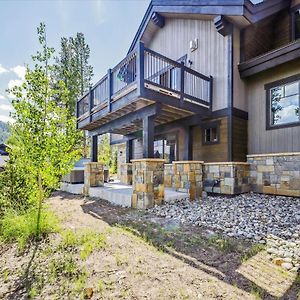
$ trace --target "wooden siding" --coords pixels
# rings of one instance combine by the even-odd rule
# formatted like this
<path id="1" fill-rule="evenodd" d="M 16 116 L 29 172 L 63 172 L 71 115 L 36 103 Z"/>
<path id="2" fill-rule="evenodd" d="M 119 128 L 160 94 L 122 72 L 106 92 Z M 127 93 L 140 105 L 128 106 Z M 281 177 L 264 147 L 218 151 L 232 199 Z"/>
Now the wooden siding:
<path id="1" fill-rule="evenodd" d="M 246 111 L 248 110 L 246 98 L 246 83 L 240 77 L 239 71 L 238 68 L 238 64 L 240 61 L 240 30 L 236 28 L 234 28 L 233 43 L 233 61 L 234 65 L 233 68 L 233 106 L 241 110 Z"/>
<path id="2" fill-rule="evenodd" d="M 170 18 L 166 18 L 165 26 L 156 32 L 149 43 L 145 42 L 145 46 L 173 59 L 176 60 L 187 54 L 188 58 L 186 59 L 192 61 L 191 68 L 208 76 L 212 75 L 214 79 L 213 100 L 213 110 L 223 109 L 223 108 L 227 107 L 228 71 L 228 38 L 221 35 L 217 32 L 212 21 L 208 20 L 176 19 Z M 189 45 L 190 41 L 198 38 L 198 49 L 192 53 L 190 50 Z M 191 67 L 188 63 L 187 67 Z"/>
<path id="3" fill-rule="evenodd" d="M 241 162 L 246 161 L 246 155 L 248 154 L 247 149 L 247 144 L 248 140 L 247 135 L 247 125 L 248 121 L 240 118 L 233 117 L 233 161 Z"/>
<path id="4" fill-rule="evenodd" d="M 280 47 L 290 42 L 290 22 L 289 13 L 286 9 L 276 15 L 265 19 L 258 23 L 248 27 L 242 31 L 242 43 L 243 55 L 242 59 L 245 61 L 258 56 L 272 50 Z"/>
<path id="5" fill-rule="evenodd" d="M 248 144 L 249 154 L 279 153 L 288 152 L 300 152 L 300 126 L 270 130 L 266 130 L 266 92 L 264 88 L 265 84 L 273 82 L 300 73 L 300 60 L 297 60 L 292 63 L 286 64 L 263 73 L 254 77 L 248 81 L 247 94 L 249 111 L 248 132 Z"/>
<path id="6" fill-rule="evenodd" d="M 223 162 L 228 160 L 228 150 L 227 127 L 227 118 L 222 118 L 220 126 L 220 142 L 216 144 L 208 145 L 203 145 L 202 140 L 202 128 L 198 127 L 193 127 L 193 160 L 198 160 L 208 162 Z"/>

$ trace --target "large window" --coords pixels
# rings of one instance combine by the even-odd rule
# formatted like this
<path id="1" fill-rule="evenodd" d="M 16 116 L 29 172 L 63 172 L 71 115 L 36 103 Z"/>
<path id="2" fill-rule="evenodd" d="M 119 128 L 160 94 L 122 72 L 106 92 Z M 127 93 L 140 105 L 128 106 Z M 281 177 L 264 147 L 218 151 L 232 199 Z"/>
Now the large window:
<path id="1" fill-rule="evenodd" d="M 166 159 L 166 162 L 169 163 L 174 162 L 172 161 L 176 160 L 176 142 L 174 141 L 170 141 L 163 139 L 159 140 L 154 141 L 154 156 L 155 158 L 159 158 Z"/>
<path id="2" fill-rule="evenodd" d="M 268 96 L 269 108 L 268 114 L 269 118 L 267 118 L 269 124 L 267 124 L 269 128 L 274 128 L 284 126 L 290 126 L 300 124 L 299 112 L 300 96 L 300 80 L 292 80 L 292 77 L 289 83 L 287 78 L 286 83 L 276 86 L 271 87 L 267 90 Z"/>

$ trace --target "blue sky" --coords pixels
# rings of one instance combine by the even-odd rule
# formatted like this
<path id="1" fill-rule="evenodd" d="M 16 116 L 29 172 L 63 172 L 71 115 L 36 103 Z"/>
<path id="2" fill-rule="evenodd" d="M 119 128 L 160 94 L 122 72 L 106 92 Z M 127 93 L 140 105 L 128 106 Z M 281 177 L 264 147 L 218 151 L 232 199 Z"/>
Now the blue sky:
<path id="1" fill-rule="evenodd" d="M 83 32 L 90 47 L 91 51 L 90 63 L 94 68 L 94 81 L 98 80 L 106 73 L 108 68 L 117 64 L 125 55 L 135 34 L 148 5 L 150 0 L 38 0 L 0 0 L 1 17 L 0 24 L 0 38 L 1 42 L 0 51 L 0 120 L 8 121 L 11 108 L 10 99 L 5 91 L 8 87 L 21 82 L 24 76 L 24 64 L 30 63 L 30 57 L 38 48 L 36 28 L 40 22 L 45 22 L 47 27 L 48 44 L 59 50 L 60 37 L 74 35 L 78 32 Z"/>
<path id="2" fill-rule="evenodd" d="M 0 28 L 0 120 L 9 121 L 9 114 L 11 110 L 11 100 L 5 91 L 9 87 L 21 83 L 25 75 L 24 64 L 30 63 L 31 55 L 35 53 L 38 46 L 36 28 L 40 22 L 45 22 L 47 27 L 48 44 L 59 50 L 60 37 L 65 36 L 73 36 L 78 32 L 83 32 L 91 50 L 90 64 L 94 67 L 94 83 L 106 73 L 108 68 L 114 66 L 125 56 L 148 5 L 151 0 L 0 0 L 0 8 L 1 13 Z"/>

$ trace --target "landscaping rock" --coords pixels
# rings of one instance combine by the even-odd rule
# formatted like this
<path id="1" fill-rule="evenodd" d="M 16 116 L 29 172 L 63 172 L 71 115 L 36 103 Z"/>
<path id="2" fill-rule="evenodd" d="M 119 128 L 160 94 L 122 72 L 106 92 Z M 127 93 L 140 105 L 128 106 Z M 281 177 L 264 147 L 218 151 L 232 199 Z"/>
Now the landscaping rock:
<path id="1" fill-rule="evenodd" d="M 214 196 L 208 196 L 200 201 L 190 202 L 188 199 L 184 200 L 174 200 L 148 210 L 149 214 L 154 214 L 159 217 L 165 217 L 171 219 L 175 219 L 183 223 L 195 226 L 204 226 L 221 232 L 226 236 L 244 239 L 257 243 L 266 244 L 268 253 L 276 264 L 283 265 L 289 270 L 296 266 L 300 261 L 300 224 L 299 220 L 300 203 L 300 199 L 281 196 L 274 196 L 249 193 L 232 197 Z"/>

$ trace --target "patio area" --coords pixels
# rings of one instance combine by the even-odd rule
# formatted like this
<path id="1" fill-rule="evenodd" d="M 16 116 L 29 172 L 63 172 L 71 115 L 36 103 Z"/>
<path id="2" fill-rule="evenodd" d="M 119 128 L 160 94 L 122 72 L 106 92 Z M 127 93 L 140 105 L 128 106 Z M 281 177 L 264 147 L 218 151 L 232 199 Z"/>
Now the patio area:
<path id="1" fill-rule="evenodd" d="M 95 198 L 99 198 L 107 201 L 113 204 L 118 205 L 124 207 L 131 207 L 131 199 L 133 191 L 132 186 L 123 184 L 116 182 L 109 183 L 104 183 L 104 187 L 89 187 L 89 196 Z M 174 200 L 181 200 L 189 198 L 189 193 L 179 192 L 172 188 L 165 188 L 165 200 L 166 202 Z M 61 190 L 73 194 L 83 194 L 83 190 L 84 184 L 72 184 L 63 182 L 61 185 Z"/>

